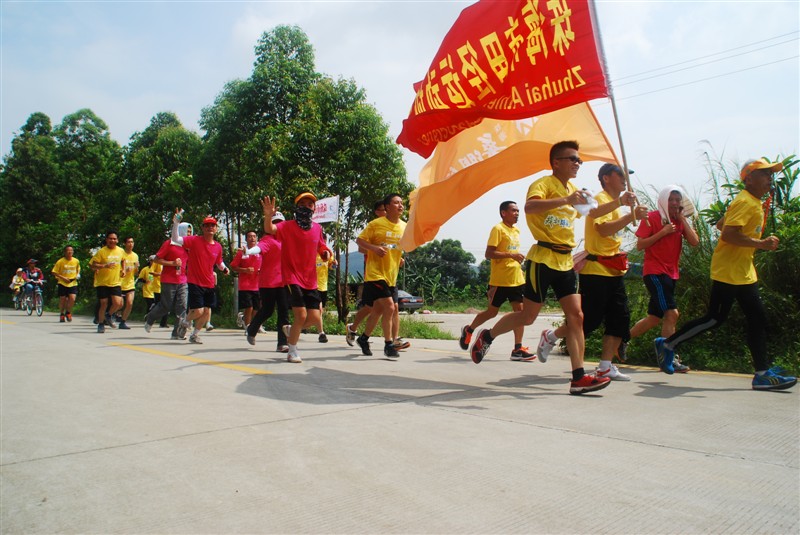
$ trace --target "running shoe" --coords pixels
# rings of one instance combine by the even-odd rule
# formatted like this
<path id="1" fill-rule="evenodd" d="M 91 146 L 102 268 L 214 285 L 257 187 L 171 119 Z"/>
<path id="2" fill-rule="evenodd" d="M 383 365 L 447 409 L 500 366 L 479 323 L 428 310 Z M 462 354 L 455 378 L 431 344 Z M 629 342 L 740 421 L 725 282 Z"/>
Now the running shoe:
<path id="1" fill-rule="evenodd" d="M 105 327 L 104 323 L 99 323 L 97 327 L 97 332 L 100 333 L 105 333 Z"/>
<path id="2" fill-rule="evenodd" d="M 690 367 L 681 363 L 679 359 L 679 355 L 676 353 L 673 362 L 673 366 L 675 373 L 687 373 L 690 371 Z"/>
<path id="3" fill-rule="evenodd" d="M 362 335 L 355 339 L 362 351 L 362 354 L 366 356 L 372 356 L 373 354 L 370 348 L 370 343 L 367 337 Z"/>
<path id="4" fill-rule="evenodd" d="M 123 320 L 119 322 L 118 327 L 121 330 L 130 330 L 130 328 L 127 324 L 125 320 Z"/>
<path id="5" fill-rule="evenodd" d="M 71 312 L 67 312 L 66 314 L 66 318 L 67 322 L 72 322 L 72 316 Z"/>
<path id="6" fill-rule="evenodd" d="M 113 317 L 106 313 L 105 318 L 105 325 L 110 327 L 113 328 L 111 329 L 116 328 L 116 324 L 113 318 Z"/>
<path id="7" fill-rule="evenodd" d="M 600 390 L 607 387 L 611 381 L 608 377 L 597 377 L 592 374 L 586 374 L 578 381 L 571 381 L 569 394 L 577 395 Z"/>
<path id="8" fill-rule="evenodd" d="M 240 328 L 245 328 L 244 321 L 244 313 L 240 311 L 237 315 L 236 325 Z"/>
<path id="9" fill-rule="evenodd" d="M 209 332 L 213 331 L 215 328 L 215 326 L 210 322 L 208 322 L 205 328 L 206 331 Z"/>
<path id="10" fill-rule="evenodd" d="M 324 333 L 320 333 L 318 337 L 319 344 L 320 343 L 328 343 L 328 339 L 326 334 Z"/>
<path id="11" fill-rule="evenodd" d="M 473 333 L 468 331 L 468 325 L 464 325 L 461 330 L 461 335 L 459 339 L 459 344 L 462 350 L 468 350 L 470 345 Z"/>
<path id="12" fill-rule="evenodd" d="M 386 357 L 394 359 L 399 357 L 399 353 L 392 342 L 388 342 L 390 343 L 385 343 L 384 348 L 384 354 Z"/>
<path id="13" fill-rule="evenodd" d="M 514 349 L 511 353 L 510 360 L 515 361 L 519 361 L 528 362 L 533 361 L 538 357 L 534 354 L 529 353 L 528 347 L 523 346 L 518 349 Z"/>
<path id="14" fill-rule="evenodd" d="M 263 325 L 259 327 L 258 332 L 260 334 L 266 334 L 267 331 L 264 329 Z"/>
<path id="15" fill-rule="evenodd" d="M 615 381 L 630 381 L 631 377 L 620 372 L 616 366 L 612 364 L 610 368 L 606 370 L 600 370 L 599 367 L 596 371 L 596 376 L 599 378 L 608 378 Z"/>
<path id="16" fill-rule="evenodd" d="M 619 361 L 623 363 L 627 361 L 627 347 L 628 343 L 623 340 L 622 339 L 614 355 Z"/>
<path id="17" fill-rule="evenodd" d="M 776 374 L 770 369 L 761 375 L 755 374 L 752 381 L 752 389 L 757 390 L 781 390 L 790 388 L 797 383 L 797 378 L 792 376 L 783 376 Z"/>
<path id="18" fill-rule="evenodd" d="M 665 346 L 666 338 L 662 337 L 655 338 L 654 344 L 659 367 L 663 371 L 668 374 L 672 375 L 675 371 L 673 364 L 674 360 L 674 351 L 669 349 Z"/>
<path id="19" fill-rule="evenodd" d="M 184 323 L 185 322 L 180 322 L 176 330 L 176 335 L 181 339 L 186 339 L 188 328 Z"/>
<path id="20" fill-rule="evenodd" d="M 255 336 L 250 336 L 250 335 L 246 333 L 246 339 L 249 344 L 255 346 L 256 339 Z"/>
<path id="21" fill-rule="evenodd" d="M 61 313 L 59 322 L 62 323 L 66 322 L 66 317 L 64 313 Z"/>
<path id="22" fill-rule="evenodd" d="M 491 346 L 491 342 L 487 341 L 486 337 L 490 335 L 490 329 L 482 329 L 479 333 L 471 348 L 470 352 L 472 361 L 477 364 L 481 362 Z"/>
<path id="23" fill-rule="evenodd" d="M 291 363 L 302 363 L 302 360 L 298 353 L 296 351 L 289 351 L 287 357 L 287 361 Z"/>
<path id="24" fill-rule="evenodd" d="M 175 335 L 171 335 L 170 340 L 176 340 L 174 341 L 181 340 L 186 340 L 186 336 L 180 337 L 176 334 Z"/>
<path id="25" fill-rule="evenodd" d="M 399 350 L 403 350 L 408 349 L 411 345 L 411 343 L 402 339 L 403 338 L 396 338 L 393 344 L 395 349 L 399 351 Z"/>
<path id="26" fill-rule="evenodd" d="M 346 332 L 345 339 L 347 344 L 352 347 L 354 346 L 357 335 L 356 331 L 351 330 L 352 323 L 348 323 L 346 326 Z"/>
<path id="27" fill-rule="evenodd" d="M 195 344 L 203 344 L 202 340 L 200 339 L 199 335 L 195 334 L 192 334 L 189 338 L 189 342 Z"/>
<path id="28" fill-rule="evenodd" d="M 547 362 L 550 353 L 555 346 L 555 343 L 551 343 L 548 338 L 548 334 L 552 331 L 549 329 L 544 329 L 541 334 L 539 344 L 538 343 L 536 354 L 540 362 L 544 363 Z"/>
<path id="29" fill-rule="evenodd" d="M 150 333 L 152 328 L 152 324 L 145 322 L 144 327 L 145 332 Z"/>
<path id="30" fill-rule="evenodd" d="M 289 349 L 288 345 L 284 345 L 286 344 L 277 346 L 277 351 L 283 353 L 288 353 Z"/>
<path id="31" fill-rule="evenodd" d="M 291 329 L 291 325 L 289 324 L 287 324 L 282 326 L 282 330 L 286 338 L 287 338 L 288 340 Z"/>

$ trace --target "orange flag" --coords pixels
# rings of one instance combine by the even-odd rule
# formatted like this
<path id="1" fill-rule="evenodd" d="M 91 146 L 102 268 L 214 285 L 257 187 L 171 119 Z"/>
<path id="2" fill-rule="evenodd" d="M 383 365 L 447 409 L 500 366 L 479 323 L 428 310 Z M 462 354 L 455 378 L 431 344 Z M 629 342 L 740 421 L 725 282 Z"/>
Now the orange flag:
<path id="1" fill-rule="evenodd" d="M 410 251 L 435 238 L 441 226 L 453 216 L 494 187 L 549 169 L 549 151 L 552 144 L 565 140 L 576 140 L 580 145 L 580 157 L 586 161 L 618 162 L 614 152 L 588 103 L 579 104 L 540 116 L 512 121 L 485 119 L 478 125 L 463 131 L 446 142 L 439 143 L 432 158 L 420 172 L 420 186 L 410 194 L 410 209 L 408 223 L 400 244 L 403 250 Z"/>

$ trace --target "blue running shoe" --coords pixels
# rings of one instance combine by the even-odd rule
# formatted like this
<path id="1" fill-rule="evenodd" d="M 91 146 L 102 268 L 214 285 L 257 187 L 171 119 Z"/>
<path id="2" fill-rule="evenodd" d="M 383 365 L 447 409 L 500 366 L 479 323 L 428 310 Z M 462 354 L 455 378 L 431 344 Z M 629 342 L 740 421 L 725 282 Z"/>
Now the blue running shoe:
<path id="1" fill-rule="evenodd" d="M 657 360 L 658 360 L 659 368 L 664 372 L 671 375 L 674 374 L 674 368 L 673 364 L 674 358 L 674 351 L 669 349 L 665 345 L 666 339 L 662 337 L 657 337 L 654 342 Z"/>
<path id="2" fill-rule="evenodd" d="M 790 376 L 783 376 L 775 374 L 772 370 L 769 370 L 762 375 L 755 374 L 752 383 L 752 389 L 757 390 L 781 390 L 790 388 L 797 383 L 797 378 Z"/>

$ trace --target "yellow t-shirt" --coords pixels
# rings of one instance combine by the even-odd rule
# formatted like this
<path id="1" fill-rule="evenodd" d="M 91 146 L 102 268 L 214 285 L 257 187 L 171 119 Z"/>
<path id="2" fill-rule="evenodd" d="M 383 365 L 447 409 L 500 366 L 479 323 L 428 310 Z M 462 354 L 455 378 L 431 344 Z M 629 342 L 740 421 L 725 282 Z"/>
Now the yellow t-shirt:
<path id="1" fill-rule="evenodd" d="M 163 265 L 153 262 L 149 266 L 149 273 L 152 277 L 151 288 L 153 293 L 161 294 L 161 274 L 163 269 Z"/>
<path id="2" fill-rule="evenodd" d="M 158 278 L 151 276 L 151 266 L 146 266 L 141 269 L 137 278 L 143 281 L 142 288 L 142 294 L 143 298 L 154 298 L 154 294 L 152 284 Z"/>
<path id="3" fill-rule="evenodd" d="M 526 214 L 526 221 L 535 240 L 565 245 L 571 248 L 576 247 L 573 223 L 575 218 L 580 216 L 577 211 L 572 205 L 566 204 L 544 212 L 533 214 Z M 550 175 L 539 179 L 532 183 L 527 193 L 526 200 L 532 198 L 549 199 L 569 196 L 578 189 L 569 180 L 566 186 L 554 176 Z M 556 253 L 552 250 L 534 245 L 530 250 L 526 258 L 531 261 L 544 264 L 552 269 L 560 271 L 566 271 L 573 268 L 572 255 Z"/>
<path id="4" fill-rule="evenodd" d="M 382 257 L 377 254 L 369 253 L 366 257 L 365 275 L 364 280 L 369 281 L 385 280 L 390 287 L 395 286 L 403 251 L 398 246 L 406 226 L 405 222 L 392 223 L 384 216 L 371 221 L 358 237 L 374 245 L 380 245 L 388 248 L 388 253 Z"/>
<path id="5" fill-rule="evenodd" d="M 757 280 L 757 274 L 753 261 L 755 248 L 733 245 L 720 239 L 717 244 L 711 260 L 711 280 L 737 285 L 754 284 Z M 745 190 L 738 194 L 729 207 L 725 215 L 725 226 L 739 226 L 745 236 L 756 239 L 760 239 L 763 231 L 764 212 L 760 200 Z"/>
<path id="6" fill-rule="evenodd" d="M 124 291 L 133 290 L 135 286 L 135 278 L 139 263 L 138 254 L 132 251 L 131 253 L 124 255 L 125 261 L 125 273 L 121 280 L 121 289 Z"/>
<path id="7" fill-rule="evenodd" d="M 75 258 L 68 260 L 62 256 L 56 263 L 51 272 L 55 273 L 69 279 L 73 279 L 71 282 L 67 283 L 59 279 L 57 279 L 59 285 L 66 287 L 74 287 L 78 285 L 77 276 L 80 271 L 80 262 Z"/>
<path id="8" fill-rule="evenodd" d="M 113 264 L 112 266 L 100 269 L 95 273 L 94 282 L 95 287 L 101 286 L 114 287 L 121 285 L 121 276 L 120 274 L 122 261 L 125 255 L 124 249 L 116 246 L 113 250 L 104 245 L 93 257 L 89 262 L 100 264 Z"/>
<path id="9" fill-rule="evenodd" d="M 585 223 L 585 250 L 590 254 L 600 256 L 612 256 L 619 253 L 623 240 L 623 229 L 610 236 L 601 236 L 597 229 L 597 225 L 616 220 L 624 216 L 621 208 L 617 208 L 603 216 L 597 218 L 587 217 Z M 587 261 L 580 274 L 597 275 L 614 277 L 624 275 L 625 271 L 607 267 L 596 261 Z M 600 206 L 615 200 L 605 189 L 594 197 Z"/>
<path id="10" fill-rule="evenodd" d="M 489 286 L 515 287 L 524 284 L 524 277 L 520 263 L 512 258 L 490 259 L 490 275 Z M 502 222 L 493 227 L 490 233 L 487 246 L 495 247 L 496 252 L 520 253 L 520 230 L 516 227 L 510 227 Z"/>
<path id="11" fill-rule="evenodd" d="M 334 261 L 331 255 L 328 261 L 323 260 L 319 254 L 317 254 L 316 264 L 316 268 L 318 287 L 317 285 L 319 291 L 327 291 L 328 289 L 329 270 Z"/>

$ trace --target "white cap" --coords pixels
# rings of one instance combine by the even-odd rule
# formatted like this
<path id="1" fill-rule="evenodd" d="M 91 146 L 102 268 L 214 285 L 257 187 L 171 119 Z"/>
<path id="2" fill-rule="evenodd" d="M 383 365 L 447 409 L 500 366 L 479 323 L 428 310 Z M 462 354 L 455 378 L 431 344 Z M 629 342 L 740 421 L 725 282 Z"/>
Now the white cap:
<path id="1" fill-rule="evenodd" d="M 277 221 L 284 221 L 286 220 L 284 216 L 281 212 L 275 212 L 275 213 L 272 218 L 271 222 L 275 223 Z"/>

